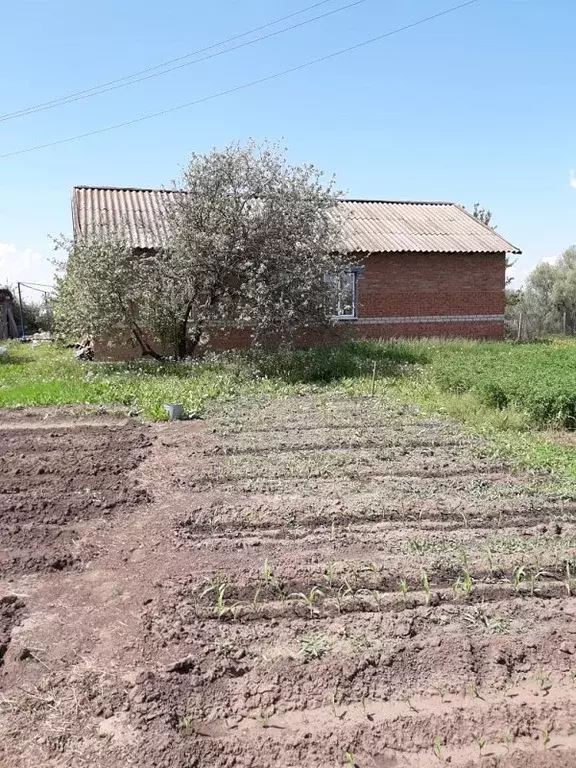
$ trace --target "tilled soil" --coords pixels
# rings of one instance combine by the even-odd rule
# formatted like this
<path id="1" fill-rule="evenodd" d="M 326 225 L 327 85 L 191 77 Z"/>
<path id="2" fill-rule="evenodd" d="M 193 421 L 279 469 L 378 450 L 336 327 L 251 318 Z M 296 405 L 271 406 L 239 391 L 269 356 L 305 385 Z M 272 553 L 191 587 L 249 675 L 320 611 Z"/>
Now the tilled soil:
<path id="1" fill-rule="evenodd" d="M 576 766 L 576 524 L 576 497 L 553 488 L 550 478 L 518 473 L 491 457 L 483 441 L 464 435 L 456 425 L 420 416 L 412 409 L 378 399 L 310 396 L 271 402 L 238 402 L 220 409 L 208 421 L 121 428 L 104 449 L 103 435 L 93 434 L 98 457 L 101 498 L 108 504 L 108 490 L 119 495 L 113 508 L 86 506 L 74 514 L 89 524 L 75 570 L 23 572 L 22 560 L 11 559 L 10 610 L 0 616 L 0 636 L 11 634 L 0 684 L 0 761 L 3 765 L 201 767 L 295 767 L 424 768 L 445 762 L 455 766 Z M 29 523 L 42 502 L 41 486 L 33 483 Z M 63 430 L 44 431 L 44 456 Z M 23 493 L 14 475 L 5 481 L 11 493 Z M 79 454 L 60 441 L 57 453 L 67 450 L 73 463 Z"/>
<path id="2" fill-rule="evenodd" d="M 117 507 L 124 510 L 146 499 L 146 491 L 127 478 L 127 473 L 136 467 L 148 452 L 150 441 L 141 427 L 95 426 L 60 427 L 40 423 L 20 427 L 0 428 L 0 520 L 0 575 L 51 569 L 63 570 L 86 558 L 77 543 L 82 534 L 82 523 L 93 518 L 112 514 Z"/>

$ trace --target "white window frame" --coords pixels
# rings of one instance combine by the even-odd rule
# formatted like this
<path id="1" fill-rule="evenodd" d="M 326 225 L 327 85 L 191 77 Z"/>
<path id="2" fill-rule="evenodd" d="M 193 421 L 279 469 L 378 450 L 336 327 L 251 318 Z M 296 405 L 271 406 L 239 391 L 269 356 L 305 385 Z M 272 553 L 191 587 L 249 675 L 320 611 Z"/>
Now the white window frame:
<path id="1" fill-rule="evenodd" d="M 332 316 L 336 320 L 349 321 L 358 319 L 358 280 L 360 269 L 356 268 L 348 268 L 340 271 L 337 278 L 338 282 L 338 307 L 337 312 Z M 342 306 L 342 294 L 341 281 L 343 276 L 352 276 L 352 313 L 346 313 L 341 312 Z"/>

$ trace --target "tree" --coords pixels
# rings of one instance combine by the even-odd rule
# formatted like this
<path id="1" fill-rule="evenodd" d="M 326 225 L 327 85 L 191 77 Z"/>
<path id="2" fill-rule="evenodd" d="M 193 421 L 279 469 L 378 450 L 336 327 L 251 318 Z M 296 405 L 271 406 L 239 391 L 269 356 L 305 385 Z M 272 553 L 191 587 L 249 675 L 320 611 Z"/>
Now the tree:
<path id="1" fill-rule="evenodd" d="M 521 297 L 514 310 L 516 314 L 521 312 L 530 329 L 531 335 L 537 336 L 548 333 L 557 333 L 564 329 L 564 325 L 569 328 L 576 329 L 576 246 L 571 246 L 564 251 L 554 263 L 542 262 L 535 267 L 527 278 Z"/>
<path id="2" fill-rule="evenodd" d="M 490 224 L 492 217 L 492 212 L 488 209 L 486 209 L 480 206 L 480 203 L 476 202 L 473 208 L 472 215 L 479 221 L 495 230 L 498 226 L 493 226 Z"/>
<path id="3" fill-rule="evenodd" d="M 337 207 L 339 198 L 332 181 L 324 182 L 322 173 L 312 165 L 293 166 L 287 161 L 285 152 L 273 146 L 251 142 L 245 145 L 234 144 L 205 155 L 193 154 L 179 184 L 166 196 L 167 241 L 159 251 L 134 252 L 121 226 L 115 234 L 61 243 L 68 253 L 68 261 L 61 268 L 55 314 L 62 328 L 79 333 L 89 333 L 116 341 L 131 333 L 144 353 L 157 357 L 149 338 L 155 338 L 178 359 L 193 352 L 212 329 L 248 326 L 255 342 L 291 342 L 302 329 L 329 325 L 334 305 L 334 284 L 326 276 L 338 274 L 344 263 L 338 249 L 342 222 Z"/>
<path id="4" fill-rule="evenodd" d="M 24 322 L 24 326 L 26 334 L 32 334 L 41 331 L 47 331 L 51 330 L 52 323 L 51 318 L 51 301 L 47 292 L 41 301 L 33 301 L 24 299 L 22 302 L 22 311 Z M 17 296 L 17 289 L 10 285 L 6 284 L 5 286 L 0 286 L 0 291 L 3 288 L 11 293 L 14 298 L 13 309 L 14 318 L 20 333 L 22 325 L 21 324 L 20 305 Z"/>
<path id="5" fill-rule="evenodd" d="M 472 216 L 483 224 L 489 227 L 493 230 L 497 230 L 497 225 L 491 225 L 492 215 L 492 211 L 481 206 L 480 203 L 476 202 L 473 207 Z M 506 269 L 513 267 L 517 260 L 506 257 Z M 506 278 L 505 284 L 509 285 L 512 281 L 514 277 L 510 276 Z"/>

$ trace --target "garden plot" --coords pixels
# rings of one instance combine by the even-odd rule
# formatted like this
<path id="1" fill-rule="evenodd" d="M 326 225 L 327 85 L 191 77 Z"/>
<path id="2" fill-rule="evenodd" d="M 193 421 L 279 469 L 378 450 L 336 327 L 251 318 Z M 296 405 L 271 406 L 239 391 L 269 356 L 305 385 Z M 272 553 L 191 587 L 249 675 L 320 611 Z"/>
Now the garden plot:
<path id="1" fill-rule="evenodd" d="M 10 461 L 4 483 L 6 538 L 4 600 L 0 606 L 0 642 L 7 644 L 0 680 L 0 764 L 15 768 L 97 765 L 102 767 L 291 768 L 402 768 L 437 766 L 572 766 L 576 758 L 576 495 L 553 485 L 552 477 L 515 473 L 480 440 L 465 434 L 454 423 L 422 417 L 413 409 L 378 398 L 320 395 L 218 403 L 205 421 L 83 430 L 24 430 L 19 438 L 39 455 L 26 466 L 47 468 L 31 480 L 28 493 Z M 62 528 L 65 537 L 44 547 L 50 557 L 70 557 L 60 570 L 37 559 L 38 540 L 17 538 L 37 524 L 38 535 Z M 12 460 L 27 452 L 15 443 L 9 450 Z M 5 438 L 19 434 L 13 424 Z M 79 489 L 93 488 L 88 500 Z"/>
<path id="2" fill-rule="evenodd" d="M 574 498 L 549 491 L 543 478 L 515 475 L 502 462 L 490 459 L 482 443 L 462 434 L 454 424 L 420 418 L 410 409 L 366 398 L 311 397 L 230 406 L 209 422 L 196 448 L 197 461 L 181 467 L 174 485 L 188 493 L 190 509 L 174 518 L 178 551 L 190 551 L 190 571 L 166 583 L 142 615 L 146 646 L 161 663 L 140 683 L 135 718 L 149 729 L 144 754 L 164 765 L 154 745 L 170 739 L 169 753 L 203 766 L 425 766 L 448 760 L 453 765 L 568 765 L 576 759 L 576 636 L 574 588 L 576 531 Z"/>

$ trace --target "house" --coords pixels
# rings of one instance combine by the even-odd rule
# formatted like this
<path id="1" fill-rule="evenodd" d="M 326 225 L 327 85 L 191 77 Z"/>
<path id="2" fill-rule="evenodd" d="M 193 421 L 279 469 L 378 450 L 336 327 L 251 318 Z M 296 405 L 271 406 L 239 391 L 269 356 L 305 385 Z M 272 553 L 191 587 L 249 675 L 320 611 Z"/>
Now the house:
<path id="1" fill-rule="evenodd" d="M 521 253 L 516 247 L 454 203 L 369 200 L 345 200 L 340 203 L 345 219 L 344 248 L 362 268 L 341 276 L 337 327 L 356 338 L 421 337 L 455 337 L 502 339 L 504 332 L 506 255 Z M 72 205 L 74 237 L 112 233 L 122 226 L 136 251 L 155 249 L 167 241 L 166 221 L 163 211 L 170 191 L 162 190 L 80 186 L 73 189 Z M 237 329 L 221 338 L 213 336 L 210 343 L 213 348 L 247 346 L 250 340 L 248 329 Z"/>

